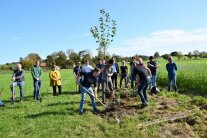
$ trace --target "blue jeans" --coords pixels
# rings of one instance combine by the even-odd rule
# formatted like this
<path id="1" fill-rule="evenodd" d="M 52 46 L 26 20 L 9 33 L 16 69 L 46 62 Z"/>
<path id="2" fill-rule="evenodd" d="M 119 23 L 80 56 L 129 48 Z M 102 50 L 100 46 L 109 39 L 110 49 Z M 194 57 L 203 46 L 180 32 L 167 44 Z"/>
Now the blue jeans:
<path id="1" fill-rule="evenodd" d="M 86 96 L 87 92 L 85 89 L 86 89 L 92 94 L 89 94 L 89 95 L 91 99 L 92 105 L 94 112 L 96 109 L 96 103 L 94 97 L 91 95 L 94 95 L 92 87 L 87 88 L 85 87 L 83 88 L 82 86 L 80 89 L 82 94 L 80 104 L 79 112 L 82 113 L 83 113 L 84 100 L 85 101 L 86 100 Z"/>
<path id="2" fill-rule="evenodd" d="M 40 80 L 35 80 L 33 81 L 34 91 L 34 96 L 33 94 L 34 99 L 38 99 L 40 96 L 40 88 L 42 84 L 42 81 Z"/>
<path id="3" fill-rule="evenodd" d="M 151 82 L 150 80 L 149 87 L 150 91 L 152 87 L 156 87 L 158 85 L 156 83 L 157 75 L 152 75 Z"/>
<path id="4" fill-rule="evenodd" d="M 138 94 L 140 97 L 143 104 L 146 103 L 147 103 L 148 100 L 146 91 L 149 83 L 150 81 L 151 80 L 147 78 L 145 79 L 140 80 L 140 84 L 138 88 Z"/>
<path id="5" fill-rule="evenodd" d="M 172 81 L 174 91 L 176 92 L 177 90 L 176 80 L 176 76 L 168 76 L 168 91 L 170 91 L 171 83 Z"/>
<path id="6" fill-rule="evenodd" d="M 134 88 L 135 78 L 136 80 L 135 75 L 134 77 L 132 72 L 130 76 L 131 84 L 131 88 L 133 89 Z"/>
<path id="7" fill-rule="evenodd" d="M 3 106 L 3 103 L 0 99 L 0 106 Z"/>
<path id="8" fill-rule="evenodd" d="M 20 92 L 20 100 L 24 100 L 24 81 L 19 81 L 21 82 L 12 82 L 14 83 L 10 86 L 12 93 L 14 88 L 12 87 L 19 86 Z M 16 91 L 14 89 L 14 95 L 16 95 Z"/>

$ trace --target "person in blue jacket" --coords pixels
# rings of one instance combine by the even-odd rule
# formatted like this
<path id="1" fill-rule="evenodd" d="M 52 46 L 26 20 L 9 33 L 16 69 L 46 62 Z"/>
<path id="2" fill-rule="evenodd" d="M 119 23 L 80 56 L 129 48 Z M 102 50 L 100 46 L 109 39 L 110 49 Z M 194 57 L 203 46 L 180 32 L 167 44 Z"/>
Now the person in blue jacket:
<path id="1" fill-rule="evenodd" d="M 177 92 L 176 78 L 177 66 L 173 61 L 173 60 L 172 56 L 169 56 L 168 61 L 169 63 L 166 64 L 166 68 L 168 72 L 168 91 L 170 91 L 171 83 L 172 81 L 174 91 Z"/>

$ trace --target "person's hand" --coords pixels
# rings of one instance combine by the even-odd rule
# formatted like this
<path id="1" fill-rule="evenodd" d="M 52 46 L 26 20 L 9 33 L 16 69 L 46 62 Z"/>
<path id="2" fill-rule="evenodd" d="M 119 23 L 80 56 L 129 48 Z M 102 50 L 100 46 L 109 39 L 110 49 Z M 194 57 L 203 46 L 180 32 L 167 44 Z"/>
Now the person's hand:
<path id="1" fill-rule="evenodd" d="M 15 77 L 14 78 L 13 76 L 12 81 L 15 81 Z"/>
<path id="2" fill-rule="evenodd" d="M 38 80 L 40 79 L 36 77 L 35 79 Z"/>

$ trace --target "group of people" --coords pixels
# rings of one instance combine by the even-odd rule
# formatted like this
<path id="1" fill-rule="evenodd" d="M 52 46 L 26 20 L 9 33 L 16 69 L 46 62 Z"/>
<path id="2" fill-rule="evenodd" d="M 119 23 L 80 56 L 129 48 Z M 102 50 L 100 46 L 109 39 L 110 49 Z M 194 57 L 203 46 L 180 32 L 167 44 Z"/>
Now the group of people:
<path id="1" fill-rule="evenodd" d="M 13 73 L 12 78 L 12 83 L 10 87 L 12 93 L 12 97 L 11 100 L 14 100 L 16 97 L 16 90 L 13 88 L 16 86 L 18 86 L 20 90 L 20 101 L 23 102 L 24 100 L 24 87 L 25 71 L 22 67 L 21 63 L 18 63 L 16 66 L 16 68 Z M 31 69 L 31 74 L 33 79 L 33 83 L 34 89 L 33 97 L 35 101 L 40 100 L 41 96 L 40 94 L 40 90 L 42 83 L 41 77 L 43 72 L 41 67 L 40 66 L 40 62 L 38 59 L 35 63 L 35 64 Z M 50 80 L 50 86 L 54 87 L 53 88 L 53 94 L 55 97 L 56 93 L 56 87 L 58 87 L 58 91 L 60 95 L 61 93 L 61 74 L 60 74 L 58 66 L 54 65 L 53 65 L 51 70 L 49 74 Z M 0 106 L 3 106 L 3 104 L 1 100 L 0 102 Z"/>
<path id="2" fill-rule="evenodd" d="M 130 77 L 129 75 L 128 68 L 124 60 L 122 61 L 122 65 L 119 67 L 114 57 L 107 62 L 104 60 L 98 59 L 98 63 L 95 68 L 90 65 L 88 59 L 82 67 L 79 61 L 73 71 L 79 87 L 79 92 L 81 93 L 81 97 L 79 111 L 80 114 L 83 114 L 83 110 L 84 102 L 86 98 L 86 95 L 88 92 L 91 99 L 94 112 L 97 112 L 96 104 L 95 100 L 97 97 L 97 91 L 100 90 L 100 85 L 102 90 L 102 102 L 105 103 L 106 96 L 106 92 L 111 92 L 114 96 L 118 87 L 117 81 L 120 71 L 120 89 L 122 86 L 123 79 L 125 83 L 125 88 L 128 88 L 129 81 L 131 84 L 131 88 L 134 89 L 136 85 L 138 89 L 138 94 L 142 102 L 142 107 L 148 106 L 148 100 L 146 92 L 147 88 L 152 89 L 153 87 L 157 87 L 156 81 L 157 77 L 157 70 L 158 66 L 153 56 L 150 56 L 146 66 L 141 58 L 132 57 L 132 61 L 130 63 Z M 12 76 L 12 83 L 11 87 L 12 95 L 15 99 L 16 92 L 14 89 L 15 86 L 19 86 L 20 90 L 20 101 L 24 101 L 24 76 L 25 72 L 22 68 L 22 65 L 18 62 L 17 67 Z M 40 90 L 42 83 L 41 79 L 42 73 L 42 69 L 40 66 L 40 62 L 41 61 L 37 60 L 31 70 L 32 78 L 33 78 L 34 94 L 33 93 L 34 100 L 39 100 L 41 96 L 40 94 Z M 59 96 L 62 92 L 61 81 L 61 75 L 59 71 L 59 66 L 53 65 L 51 70 L 49 74 L 50 80 L 50 84 L 53 88 L 53 94 L 55 97 L 57 93 L 55 88 L 58 87 Z M 168 59 L 168 63 L 166 64 L 166 68 L 168 72 L 168 91 L 170 91 L 171 83 L 173 81 L 173 87 L 175 91 L 177 91 L 176 80 L 176 75 L 177 67 L 175 63 L 173 63 L 173 58 L 170 56 Z"/>
<path id="3" fill-rule="evenodd" d="M 80 104 L 79 113 L 83 115 L 83 108 L 84 102 L 86 98 L 86 92 L 87 94 L 88 92 L 92 102 L 93 110 L 95 113 L 97 110 L 95 100 L 96 97 L 97 99 L 97 90 L 100 90 L 100 84 L 102 87 L 102 103 L 105 103 L 106 91 L 108 91 L 115 94 L 118 86 L 117 85 L 117 78 L 119 73 L 119 69 L 121 70 L 120 75 L 120 89 L 122 86 L 122 82 L 124 79 L 125 83 L 125 88 L 128 88 L 128 83 L 131 82 L 131 86 L 132 90 L 136 85 L 138 89 L 138 95 L 139 95 L 142 102 L 142 107 L 144 107 L 148 105 L 148 100 L 146 91 L 148 87 L 150 89 L 158 87 L 157 86 L 156 82 L 157 76 L 157 70 L 158 66 L 153 56 L 149 56 L 149 63 L 148 61 L 146 66 L 142 59 L 143 58 L 140 58 L 132 57 L 132 61 L 130 63 L 130 78 L 129 80 L 128 72 L 128 68 L 125 64 L 125 63 L 124 59 L 122 62 L 122 66 L 119 67 L 114 58 L 110 59 L 106 64 L 105 60 L 98 59 L 98 63 L 94 69 L 90 66 L 88 60 L 83 67 L 81 67 L 81 63 L 79 61 L 74 69 L 74 74 L 76 78 L 79 85 L 79 90 L 82 94 Z M 177 67 L 175 63 L 173 63 L 173 61 L 172 57 L 169 57 L 168 60 L 169 63 L 166 64 L 166 68 L 168 72 L 168 91 L 170 91 L 171 82 L 173 81 L 173 87 L 175 91 L 177 91 L 176 80 L 176 75 Z"/>

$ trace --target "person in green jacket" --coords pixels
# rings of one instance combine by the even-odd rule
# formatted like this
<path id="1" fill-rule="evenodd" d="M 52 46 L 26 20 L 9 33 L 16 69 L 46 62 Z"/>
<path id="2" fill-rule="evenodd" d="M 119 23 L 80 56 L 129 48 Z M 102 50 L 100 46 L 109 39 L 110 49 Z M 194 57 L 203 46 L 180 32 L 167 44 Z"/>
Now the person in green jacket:
<path id="1" fill-rule="evenodd" d="M 39 100 L 40 96 L 40 88 L 42 83 L 41 78 L 42 72 L 42 68 L 40 66 L 40 61 L 38 60 L 34 63 L 36 64 L 32 67 L 31 72 L 33 78 L 34 92 L 34 97 L 33 95 L 34 99 L 35 100 Z"/>

